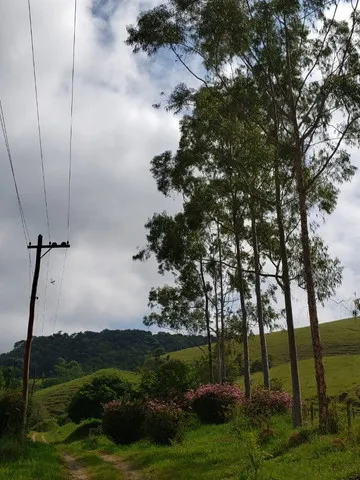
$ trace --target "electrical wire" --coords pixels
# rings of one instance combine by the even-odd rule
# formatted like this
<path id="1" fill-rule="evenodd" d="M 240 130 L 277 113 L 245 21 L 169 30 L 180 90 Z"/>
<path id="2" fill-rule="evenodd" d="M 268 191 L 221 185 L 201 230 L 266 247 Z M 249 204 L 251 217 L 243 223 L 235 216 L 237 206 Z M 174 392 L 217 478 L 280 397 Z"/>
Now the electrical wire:
<path id="1" fill-rule="evenodd" d="M 54 334 L 55 332 L 55 331 L 57 320 L 60 303 L 62 290 L 63 282 L 65 271 L 67 257 L 67 253 L 68 249 L 65 249 L 63 264 L 62 272 L 60 280 L 59 291 L 56 308 L 54 319 L 53 332 Z"/>
<path id="2" fill-rule="evenodd" d="M 15 173 L 9 141 L 7 131 L 5 117 L 4 113 L 1 98 L 0 100 L 0 121 L 5 143 L 7 153 L 12 175 L 17 199 L 18 208 L 21 220 L 23 232 L 25 240 L 26 248 L 30 240 L 30 238 L 24 211 L 22 204 L 18 186 Z M 27 249 L 28 254 L 29 266 L 29 289 L 31 284 L 31 275 L 32 267 L 30 251 Z"/>
<path id="3" fill-rule="evenodd" d="M 44 331 L 45 317 L 46 313 L 47 299 L 47 294 L 49 279 L 49 272 L 50 260 L 51 250 L 50 250 L 47 256 L 47 262 L 45 280 L 44 299 L 43 306 L 42 323 L 41 328 L 41 332 L 43 336 Z"/>
<path id="4" fill-rule="evenodd" d="M 74 89 L 75 67 L 76 39 L 77 11 L 77 0 L 74 0 L 74 8 L 73 31 L 72 56 L 71 86 L 70 118 L 69 145 L 69 161 L 68 184 L 68 199 L 67 222 L 67 239 L 69 242 L 70 230 L 71 202 L 71 190 L 72 168 L 72 153 L 73 127 L 74 105 Z M 65 272 L 67 257 L 67 249 L 65 249 L 63 264 L 59 288 L 59 291 L 54 321 L 53 331 L 55 331 L 59 308 L 62 293 L 63 281 Z"/>
<path id="5" fill-rule="evenodd" d="M 67 224 L 67 240 L 69 240 L 70 225 L 71 203 L 71 189 L 72 167 L 72 150 L 73 128 L 74 99 L 74 88 L 75 66 L 76 38 L 77 7 L 77 0 L 75 0 L 74 5 L 73 35 L 72 58 L 71 88 L 71 94 L 70 117 L 70 121 L 69 144 L 69 162 L 68 185 L 68 201 Z"/>
<path id="6" fill-rule="evenodd" d="M 32 55 L 33 75 L 34 79 L 35 97 L 36 105 L 37 121 L 38 131 L 39 145 L 41 165 L 42 176 L 43 184 L 43 189 L 45 205 L 46 220 L 49 240 L 49 244 L 51 239 L 50 228 L 49 215 L 48 208 L 47 193 L 45 175 L 44 160 L 42 142 L 39 107 L 38 94 L 37 81 L 36 68 L 35 53 L 34 44 L 33 29 L 32 20 L 31 5 L 30 0 L 28 0 L 28 9 L 29 19 L 30 35 Z"/>

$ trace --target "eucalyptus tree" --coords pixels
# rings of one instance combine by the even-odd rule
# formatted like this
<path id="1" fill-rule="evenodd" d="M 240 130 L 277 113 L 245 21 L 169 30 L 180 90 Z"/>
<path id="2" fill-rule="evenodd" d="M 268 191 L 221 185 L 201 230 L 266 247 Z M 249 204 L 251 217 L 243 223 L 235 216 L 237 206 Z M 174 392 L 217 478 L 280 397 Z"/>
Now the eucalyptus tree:
<path id="1" fill-rule="evenodd" d="M 152 312 L 143 318 L 146 326 L 155 325 L 178 330 L 185 329 L 193 332 L 205 330 L 207 335 L 209 371 L 210 380 L 213 380 L 212 350 L 211 287 L 206 275 L 207 252 L 206 247 L 206 232 L 200 228 L 192 229 L 189 220 L 183 211 L 173 216 L 164 213 L 155 215 L 146 223 L 147 235 L 147 245 L 133 256 L 134 260 L 147 260 L 154 254 L 158 265 L 158 273 L 163 274 L 167 271 L 173 275 L 175 285 L 167 285 L 156 288 L 152 288 L 149 294 L 149 306 Z"/>
<path id="2" fill-rule="evenodd" d="M 275 150 L 282 146 L 281 133 L 286 132 L 288 153 L 291 159 L 286 168 L 296 190 L 296 199 L 300 220 L 300 235 L 304 282 L 307 293 L 319 406 L 320 427 L 326 430 L 328 414 L 326 386 L 318 321 L 309 224 L 309 192 L 333 171 L 335 165 L 341 170 L 341 181 L 352 176 L 348 153 L 343 148 L 343 144 L 358 142 L 360 93 L 358 80 L 359 70 L 359 0 L 348 1 L 332 0 L 265 0 L 210 0 L 206 1 L 172 0 L 140 15 L 137 27 L 129 27 L 128 43 L 137 51 L 142 50 L 153 56 L 162 47 L 168 48 L 181 63 L 208 87 L 215 78 L 226 87 L 230 78 L 242 73 L 252 82 L 268 120 L 259 124 Z M 190 55 L 196 55 L 202 59 L 207 71 L 204 79 L 192 70 L 187 61 Z M 345 3 L 351 13 L 347 21 L 338 20 L 337 13 Z M 283 259 L 287 243 L 279 221 L 279 234 Z M 276 187 L 277 197 L 276 207 L 278 219 L 285 216 L 279 209 L 279 193 Z M 283 169 L 282 156 L 277 156 L 276 167 L 278 172 Z M 287 299 L 289 296 L 289 283 L 284 281 Z M 288 298 L 285 309 L 289 315 L 291 306 Z M 283 277 L 286 277 L 287 264 L 283 262 Z M 337 193 L 328 189 L 330 197 Z"/>

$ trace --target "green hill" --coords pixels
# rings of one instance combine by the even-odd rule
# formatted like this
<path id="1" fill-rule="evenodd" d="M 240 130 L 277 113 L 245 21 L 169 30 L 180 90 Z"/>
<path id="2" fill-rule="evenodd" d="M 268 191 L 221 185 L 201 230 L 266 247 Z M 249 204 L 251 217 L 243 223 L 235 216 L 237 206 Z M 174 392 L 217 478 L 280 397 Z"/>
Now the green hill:
<path id="1" fill-rule="evenodd" d="M 354 392 L 355 388 L 360 385 L 360 355 L 339 355 L 324 358 L 325 369 L 327 382 L 328 394 L 330 396 L 338 395 L 344 392 Z M 311 398 L 316 396 L 316 388 L 314 368 L 314 363 L 312 359 L 307 359 L 299 361 L 299 368 L 301 383 L 301 388 L 303 399 Z M 270 375 L 274 378 L 280 378 L 283 382 L 283 386 L 285 391 L 291 392 L 291 383 L 290 364 L 286 363 L 275 367 L 270 370 Z M 256 372 L 252 377 L 252 383 L 254 386 L 263 384 L 262 372 Z M 242 378 L 240 382 L 242 387 Z"/>
<path id="2" fill-rule="evenodd" d="M 103 369 L 89 375 L 67 382 L 50 387 L 36 392 L 34 396 L 37 401 L 46 408 L 50 415 L 60 415 L 64 413 L 66 407 L 69 402 L 71 397 L 80 387 L 94 378 L 97 377 L 110 374 L 118 374 L 122 378 L 132 382 L 137 382 L 137 375 L 132 372 L 124 371 L 114 368 Z"/>
<path id="3" fill-rule="evenodd" d="M 360 355 L 360 319 L 351 318 L 320 324 L 320 331 L 324 349 L 324 356 L 347 355 Z M 273 366 L 284 364 L 289 361 L 287 335 L 287 331 L 281 331 L 266 334 L 268 348 L 268 352 L 271 357 Z M 296 336 L 298 356 L 299 360 L 303 360 L 312 358 L 312 351 L 310 327 L 296 328 Z M 189 361 L 199 359 L 203 354 L 202 350 L 198 347 L 194 347 L 175 352 L 170 353 L 171 358 Z M 260 358 L 260 349 L 259 336 L 255 335 L 249 340 L 251 362 Z M 240 352 L 242 348 L 238 343 L 234 347 L 234 352 Z"/>
<path id="4" fill-rule="evenodd" d="M 54 376 L 54 367 L 60 357 L 69 362 L 73 360 L 79 363 L 85 372 L 94 372 L 100 369 L 109 368 L 117 368 L 129 371 L 134 371 L 144 363 L 146 357 L 153 354 L 159 349 L 169 352 L 176 351 L 206 343 L 206 337 L 199 335 L 193 335 L 171 334 L 167 332 L 159 332 L 154 334 L 150 331 L 138 330 L 105 330 L 98 332 L 89 331 L 70 334 L 59 332 L 50 336 L 33 337 L 30 376 L 38 378 L 44 376 L 48 378 Z M 14 347 L 10 352 L 0 354 L 0 366 L 17 367 L 19 373 L 23 364 L 25 340 L 14 343 Z"/>

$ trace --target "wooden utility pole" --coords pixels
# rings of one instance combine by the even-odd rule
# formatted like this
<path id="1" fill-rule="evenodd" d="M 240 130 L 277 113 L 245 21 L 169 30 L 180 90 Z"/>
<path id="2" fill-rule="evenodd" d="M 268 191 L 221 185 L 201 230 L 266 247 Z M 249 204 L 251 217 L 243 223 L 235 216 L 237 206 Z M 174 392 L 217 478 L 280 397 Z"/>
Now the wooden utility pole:
<path id="1" fill-rule="evenodd" d="M 23 436 L 25 436 L 27 421 L 28 400 L 29 392 L 29 377 L 30 367 L 31 347 L 33 335 L 33 330 L 35 314 L 35 307 L 38 282 L 40 270 L 41 258 L 47 254 L 52 248 L 70 248 L 69 242 L 63 242 L 59 245 L 54 242 L 47 245 L 42 245 L 43 237 L 39 233 L 37 245 L 33 246 L 30 242 L 28 246 L 29 249 L 36 249 L 36 259 L 31 293 L 30 302 L 27 338 L 25 345 L 23 377 L 23 401 L 24 405 L 23 420 Z M 48 250 L 41 256 L 42 249 L 46 249 Z"/>

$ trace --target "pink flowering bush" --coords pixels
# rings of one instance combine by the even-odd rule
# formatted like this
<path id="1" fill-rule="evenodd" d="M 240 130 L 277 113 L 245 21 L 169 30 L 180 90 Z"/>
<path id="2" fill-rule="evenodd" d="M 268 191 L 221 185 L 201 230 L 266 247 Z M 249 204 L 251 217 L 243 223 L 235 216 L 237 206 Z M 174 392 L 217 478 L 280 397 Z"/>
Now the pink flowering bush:
<path id="1" fill-rule="evenodd" d="M 145 416 L 143 404 L 137 401 L 129 400 L 114 400 L 104 405 L 104 413 L 102 421 L 103 432 L 115 442 L 121 444 L 129 444 L 140 439 L 142 435 Z"/>
<path id="2" fill-rule="evenodd" d="M 244 398 L 243 394 L 237 386 L 226 384 L 209 384 L 205 385 L 201 385 L 197 390 L 190 391 L 186 394 L 185 398 L 188 403 L 196 413 L 202 423 L 211 424 L 220 424 L 226 422 L 233 407 L 243 402 Z"/>
<path id="3" fill-rule="evenodd" d="M 184 425 L 184 415 L 182 409 L 172 402 L 165 403 L 157 401 L 150 401 L 146 403 L 145 426 L 145 430 L 150 439 L 156 443 L 165 445 L 169 445 L 174 441 L 180 441 L 182 436 Z"/>
<path id="4" fill-rule="evenodd" d="M 264 417 L 268 417 L 275 414 L 283 414 L 291 410 L 292 404 L 292 396 L 285 392 L 275 391 L 268 390 L 264 388 L 259 387 L 253 390 L 251 400 L 244 401 L 243 410 L 245 415 L 253 419 Z"/>

